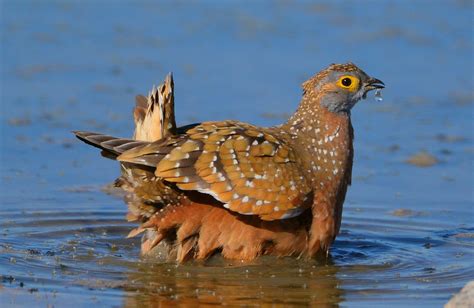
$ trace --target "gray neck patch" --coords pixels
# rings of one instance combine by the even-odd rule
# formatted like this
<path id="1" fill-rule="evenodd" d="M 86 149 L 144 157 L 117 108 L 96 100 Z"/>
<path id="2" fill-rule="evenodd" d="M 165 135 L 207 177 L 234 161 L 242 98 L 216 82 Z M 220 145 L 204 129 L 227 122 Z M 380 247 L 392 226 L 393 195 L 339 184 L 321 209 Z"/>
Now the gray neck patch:
<path id="1" fill-rule="evenodd" d="M 333 95 L 329 94 L 330 95 L 325 95 L 321 100 L 321 106 L 325 107 L 326 108 L 330 111 L 336 113 L 350 113 L 350 111 L 357 101 L 356 101 L 352 99 L 347 95 L 345 95 L 341 93 L 334 93 Z"/>

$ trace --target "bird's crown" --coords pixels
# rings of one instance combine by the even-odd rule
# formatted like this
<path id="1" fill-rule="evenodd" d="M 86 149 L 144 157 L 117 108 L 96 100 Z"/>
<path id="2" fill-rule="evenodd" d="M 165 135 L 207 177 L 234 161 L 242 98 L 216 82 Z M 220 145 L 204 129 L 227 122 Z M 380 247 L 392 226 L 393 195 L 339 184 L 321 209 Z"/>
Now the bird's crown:
<path id="1" fill-rule="evenodd" d="M 333 63 L 329 65 L 326 69 L 322 70 L 318 73 L 303 83 L 302 86 L 304 93 L 310 92 L 318 84 L 324 79 L 332 72 L 355 72 L 357 71 L 364 72 L 354 64 L 351 62 L 343 64 L 337 64 Z"/>

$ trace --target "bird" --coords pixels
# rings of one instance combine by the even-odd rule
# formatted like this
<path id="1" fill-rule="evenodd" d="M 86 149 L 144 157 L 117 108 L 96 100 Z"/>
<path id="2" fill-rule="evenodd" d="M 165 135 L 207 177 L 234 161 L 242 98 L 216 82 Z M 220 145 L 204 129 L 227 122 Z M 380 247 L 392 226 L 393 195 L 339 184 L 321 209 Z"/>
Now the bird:
<path id="1" fill-rule="evenodd" d="M 303 94 L 299 106 L 284 124 L 270 127 L 262 127 L 234 120 L 200 122 L 177 128 L 174 113 L 174 80 L 169 74 L 164 83 L 151 91 L 148 97 L 137 96 L 134 112 L 135 130 L 133 138 L 118 138 L 103 134 L 84 131 L 74 131 L 77 138 L 102 150 L 102 156 L 120 161 L 121 175 L 114 184 L 127 192 L 126 201 L 129 207 L 128 220 L 140 222 L 130 233 L 129 238 L 142 233 L 141 255 L 150 255 L 161 246 L 166 247 L 167 258 L 181 263 L 190 260 L 205 260 L 218 253 L 227 259 L 250 261 L 265 255 L 313 258 L 320 254 L 327 254 L 340 229 L 344 199 L 351 181 L 354 152 L 353 145 L 354 133 L 351 121 L 351 109 L 372 90 L 380 91 L 386 86 L 381 80 L 371 77 L 353 63 L 343 64 L 332 64 L 302 83 Z"/>

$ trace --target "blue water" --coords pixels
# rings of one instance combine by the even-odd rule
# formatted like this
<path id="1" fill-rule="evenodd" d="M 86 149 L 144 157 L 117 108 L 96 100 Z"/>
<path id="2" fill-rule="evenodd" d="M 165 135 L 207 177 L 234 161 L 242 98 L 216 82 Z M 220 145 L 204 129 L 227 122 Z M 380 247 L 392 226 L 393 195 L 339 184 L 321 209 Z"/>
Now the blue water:
<path id="1" fill-rule="evenodd" d="M 126 211 L 122 201 L 104 194 L 99 188 L 113 180 L 118 173 L 116 163 L 101 158 L 98 153 L 73 138 L 70 131 L 76 129 L 97 131 L 120 136 L 130 136 L 132 132 L 131 108 L 137 93 L 145 94 L 170 71 L 174 72 L 178 124 L 207 120 L 237 119 L 264 126 L 277 124 L 295 110 L 301 95 L 300 83 L 331 63 L 351 61 L 387 84 L 381 104 L 371 97 L 354 108 L 352 117 L 356 134 L 353 184 L 348 193 L 341 236 L 334 246 L 334 282 L 328 290 L 327 303 L 344 306 L 382 305 L 388 298 L 393 305 L 404 306 L 417 298 L 417 305 L 443 305 L 453 293 L 474 277 L 473 237 L 451 237 L 459 233 L 472 235 L 474 226 L 473 161 L 474 152 L 473 3 L 469 1 L 367 1 L 325 1 L 314 4 L 309 1 L 252 2 L 248 1 L 205 1 L 200 3 L 127 1 L 1 1 L 0 6 L 1 51 L 0 116 L 0 232 L 0 272 L 2 276 L 27 277 L 29 272 L 46 279 L 49 262 L 38 270 L 28 257 L 22 266 L 17 261 L 32 246 L 43 254 L 70 239 L 69 233 L 103 219 L 105 228 L 120 227 L 116 241 L 125 236 L 130 226 L 120 219 Z M 126 306 L 153 300 L 151 295 L 170 296 L 137 286 L 138 298 L 130 302 L 128 287 L 106 287 L 92 290 L 65 275 L 40 283 L 28 280 L 38 291 L 30 292 L 16 283 L 0 282 L 0 300 L 19 305 L 28 305 L 32 300 L 21 296 L 39 294 L 39 303 L 61 303 L 61 298 L 74 297 L 79 305 L 94 297 L 102 304 Z M 120 240 L 123 245 L 132 245 L 126 254 L 127 265 L 112 262 L 109 266 L 119 272 L 138 274 L 141 262 L 133 242 Z M 423 168 L 407 164 L 406 159 L 424 150 L 439 159 L 434 166 Z M 348 267 L 385 264 L 388 259 L 392 267 L 373 278 L 373 272 L 347 271 Z M 185 271 L 196 271 L 195 277 L 209 277 L 206 268 L 175 269 L 172 265 L 164 265 L 185 282 Z M 316 303 L 304 291 L 281 287 L 300 303 Z M 280 293 L 259 297 L 258 303 L 284 302 Z M 445 269 L 449 277 L 420 272 L 425 268 Z M 84 280 L 97 276 L 113 281 L 124 280 L 101 273 L 81 276 Z M 361 239 L 381 245 L 365 249 L 353 244 Z M 287 261 L 288 272 L 309 265 Z M 399 209 L 411 209 L 412 215 L 400 217 L 392 214 Z M 69 229 L 62 218 L 78 219 L 77 227 Z M 242 293 L 250 292 L 255 285 L 243 282 L 239 287 Z M 116 237 L 104 236 L 100 246 L 107 252 L 107 243 Z M 400 279 L 387 286 L 395 270 L 402 274 Z M 427 238 L 443 247 L 426 249 Z M 47 240 L 31 236 L 40 230 L 48 235 Z M 258 274 L 254 281 L 270 287 Z M 54 301 L 48 292 L 63 294 Z M 36 225 L 36 214 L 47 223 Z M 53 232 L 57 228 L 66 232 L 60 236 Z M 26 224 L 16 226 L 17 219 L 23 219 Z M 89 266 L 99 267 L 96 258 Z M 218 285 L 228 283 L 217 277 Z M 403 262 L 404 250 L 410 257 Z M 313 283 L 319 279 L 307 276 Z"/>

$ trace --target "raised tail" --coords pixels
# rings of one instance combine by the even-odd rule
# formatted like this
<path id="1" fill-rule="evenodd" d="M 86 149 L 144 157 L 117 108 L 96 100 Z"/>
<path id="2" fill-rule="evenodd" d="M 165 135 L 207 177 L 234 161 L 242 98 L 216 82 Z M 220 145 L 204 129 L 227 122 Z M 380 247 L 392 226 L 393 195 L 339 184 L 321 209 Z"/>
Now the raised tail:
<path id="1" fill-rule="evenodd" d="M 115 159 L 124 152 L 132 148 L 146 144 L 150 143 L 148 142 L 114 137 L 98 133 L 82 131 L 73 131 L 77 138 L 89 144 L 102 150 L 102 155 L 108 158 Z"/>
<path id="2" fill-rule="evenodd" d="M 135 128 L 133 139 L 118 138 L 102 134 L 82 131 L 73 131 L 77 138 L 95 147 L 102 149 L 102 155 L 108 158 L 115 159 L 124 152 L 129 149 L 161 139 L 169 135 L 174 135 L 177 131 L 174 110 L 174 81 L 171 73 L 166 76 L 164 83 L 157 87 L 154 87 L 147 97 L 139 95 L 136 98 L 136 105 L 133 112 L 134 116 Z"/>
<path id="3" fill-rule="evenodd" d="M 135 126 L 134 139 L 145 141 L 155 141 L 163 138 L 167 136 L 176 134 L 176 126 L 174 110 L 174 84 L 172 75 L 171 73 L 166 76 L 163 84 L 153 88 L 147 97 L 140 95 L 136 96 L 136 105 L 134 109 L 134 118 Z"/>

